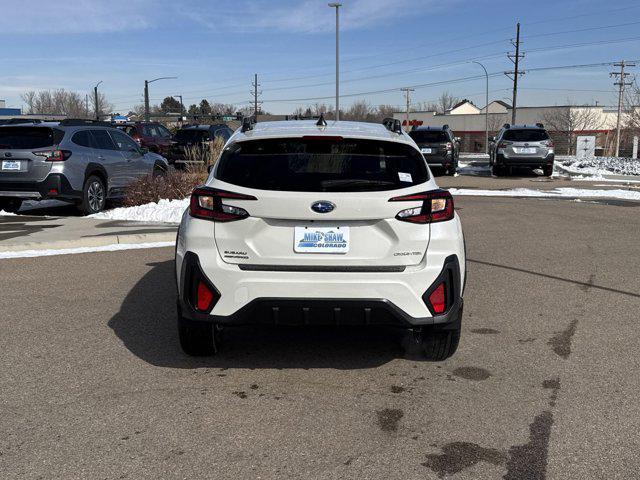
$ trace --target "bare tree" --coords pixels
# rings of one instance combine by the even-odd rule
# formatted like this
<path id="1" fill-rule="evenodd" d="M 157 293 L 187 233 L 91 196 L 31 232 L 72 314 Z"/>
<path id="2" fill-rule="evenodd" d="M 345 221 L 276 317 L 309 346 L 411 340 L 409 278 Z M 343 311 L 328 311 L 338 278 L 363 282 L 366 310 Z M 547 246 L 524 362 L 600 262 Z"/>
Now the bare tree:
<path id="1" fill-rule="evenodd" d="M 434 111 L 439 114 L 444 114 L 460 101 L 458 99 L 445 90 L 440 96 L 437 101 L 425 102 L 420 102 L 420 109 L 426 111 Z"/>
<path id="2" fill-rule="evenodd" d="M 602 125 L 602 117 L 599 111 L 590 107 L 584 107 L 570 104 L 566 106 L 546 110 L 543 116 L 543 120 L 547 129 L 565 137 L 567 144 L 566 153 L 570 155 L 575 152 L 574 147 L 576 132 L 587 130 L 598 130 Z"/>
<path id="3" fill-rule="evenodd" d="M 77 117 L 81 118 L 86 116 L 86 105 L 84 99 L 78 93 L 67 91 L 62 88 L 57 90 L 45 90 L 36 92 L 32 91 L 26 92 L 21 96 L 22 100 L 27 104 L 27 114 L 52 115 L 65 115 L 71 117 Z"/>
<path id="4" fill-rule="evenodd" d="M 101 119 L 113 113 L 114 105 L 107 100 L 106 95 L 102 92 L 98 92 L 98 114 Z M 94 118 L 96 110 L 95 99 L 95 95 L 89 95 L 89 101 L 90 109 L 87 116 Z"/>

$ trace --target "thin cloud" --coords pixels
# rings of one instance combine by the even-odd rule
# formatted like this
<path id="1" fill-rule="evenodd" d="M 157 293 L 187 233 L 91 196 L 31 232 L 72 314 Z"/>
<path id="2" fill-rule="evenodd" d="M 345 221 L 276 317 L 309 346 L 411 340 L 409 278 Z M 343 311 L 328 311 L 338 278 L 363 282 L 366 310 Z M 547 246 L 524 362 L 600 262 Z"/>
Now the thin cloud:
<path id="1" fill-rule="evenodd" d="M 151 24 L 151 13 L 155 10 L 153 1 L 147 0 L 122 0 L 102 1 L 80 0 L 68 1 L 34 0 L 27 2 L 23 0 L 2 0 L 2 27 L 0 34 L 23 34 L 34 35 L 43 34 L 106 33 L 149 28 Z"/>
<path id="2" fill-rule="evenodd" d="M 181 9 L 181 14 L 190 20 L 215 30 L 258 31 L 273 31 L 293 33 L 323 33 L 335 29 L 335 16 L 324 0 L 314 0 L 279 2 L 275 5 L 273 1 L 257 0 L 250 1 L 246 0 L 242 2 L 235 2 L 227 8 L 220 5 L 213 6 L 200 2 L 191 4 L 191 8 Z M 341 30 L 350 30 L 370 28 L 383 24 L 390 24 L 402 18 L 414 15 L 426 8 L 433 10 L 442 8 L 442 2 L 427 0 L 420 1 L 410 0 L 344 0 L 341 9 Z"/>

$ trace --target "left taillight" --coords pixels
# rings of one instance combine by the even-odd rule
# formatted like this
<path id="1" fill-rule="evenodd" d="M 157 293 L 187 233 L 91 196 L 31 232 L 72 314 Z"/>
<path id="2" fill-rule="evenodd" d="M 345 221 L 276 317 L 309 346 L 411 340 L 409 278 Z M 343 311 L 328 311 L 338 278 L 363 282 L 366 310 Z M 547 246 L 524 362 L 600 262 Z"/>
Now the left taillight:
<path id="1" fill-rule="evenodd" d="M 447 190 L 436 190 L 390 198 L 390 202 L 422 201 L 422 205 L 417 207 L 401 210 L 396 216 L 397 220 L 420 224 L 434 223 L 450 220 L 454 218 L 454 204 L 452 195 Z"/>
<path id="2" fill-rule="evenodd" d="M 71 156 L 72 152 L 67 150 L 47 150 L 43 151 L 36 151 L 32 152 L 33 154 L 44 158 L 44 160 L 50 162 L 54 162 L 65 161 Z"/>
<path id="3" fill-rule="evenodd" d="M 226 204 L 222 201 L 226 199 L 233 200 L 258 200 L 254 196 L 205 187 L 197 187 L 192 193 L 190 201 L 190 205 L 189 212 L 191 217 L 219 222 L 226 222 L 240 220 L 248 217 L 249 213 L 243 208 Z"/>

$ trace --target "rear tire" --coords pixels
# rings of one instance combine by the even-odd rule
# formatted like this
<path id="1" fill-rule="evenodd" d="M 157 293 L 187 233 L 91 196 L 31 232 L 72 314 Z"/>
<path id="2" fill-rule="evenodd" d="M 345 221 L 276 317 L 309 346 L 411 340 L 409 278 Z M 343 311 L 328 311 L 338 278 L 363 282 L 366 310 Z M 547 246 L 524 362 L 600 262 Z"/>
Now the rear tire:
<path id="1" fill-rule="evenodd" d="M 492 175 L 496 176 L 497 177 L 503 176 L 505 175 L 505 171 L 504 167 L 501 167 L 495 164 L 493 164 L 491 168 Z"/>
<path id="2" fill-rule="evenodd" d="M 0 210 L 4 210 L 5 212 L 12 213 L 17 213 L 20 208 L 22 203 L 22 199 L 12 198 L 2 198 L 0 201 Z"/>
<path id="3" fill-rule="evenodd" d="M 544 166 L 542 170 L 543 170 L 543 175 L 549 177 L 551 177 L 553 173 L 553 165 L 549 165 L 551 166 Z"/>
<path id="4" fill-rule="evenodd" d="M 433 361 L 442 361 L 452 356 L 457 350 L 460 337 L 460 329 L 455 329 L 446 331 L 424 332 L 421 342 L 424 357 L 428 360 Z"/>
<path id="5" fill-rule="evenodd" d="M 98 177 L 94 175 L 90 175 L 86 180 L 83 186 L 83 194 L 80 206 L 81 211 L 86 215 L 97 213 L 104 209 L 107 195 L 106 188 L 103 181 Z"/>
<path id="6" fill-rule="evenodd" d="M 194 356 L 211 356 L 216 354 L 218 350 L 219 338 L 219 333 L 216 329 L 213 323 L 190 320 L 185 318 L 178 312 L 178 331 L 181 348 L 187 355 Z"/>

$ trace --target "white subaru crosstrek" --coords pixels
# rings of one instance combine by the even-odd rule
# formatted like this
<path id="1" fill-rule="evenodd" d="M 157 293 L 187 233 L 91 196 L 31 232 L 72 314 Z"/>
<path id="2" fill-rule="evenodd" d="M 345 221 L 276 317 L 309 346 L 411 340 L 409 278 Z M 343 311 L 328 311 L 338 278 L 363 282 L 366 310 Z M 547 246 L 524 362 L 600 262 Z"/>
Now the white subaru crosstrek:
<path id="1" fill-rule="evenodd" d="M 388 119 L 381 124 L 339 121 L 327 123 L 322 118 L 318 121 L 245 122 L 230 138 L 204 186 L 195 189 L 180 225 L 176 248 L 176 273 L 178 288 L 178 330 L 182 349 L 190 355 L 211 355 L 218 351 L 221 327 L 251 324 L 297 325 L 395 325 L 413 331 L 412 338 L 421 345 L 426 359 L 445 360 L 457 350 L 460 334 L 465 278 L 465 248 L 461 224 L 449 192 L 438 188 L 416 143 L 402 130 L 398 120 Z"/>

